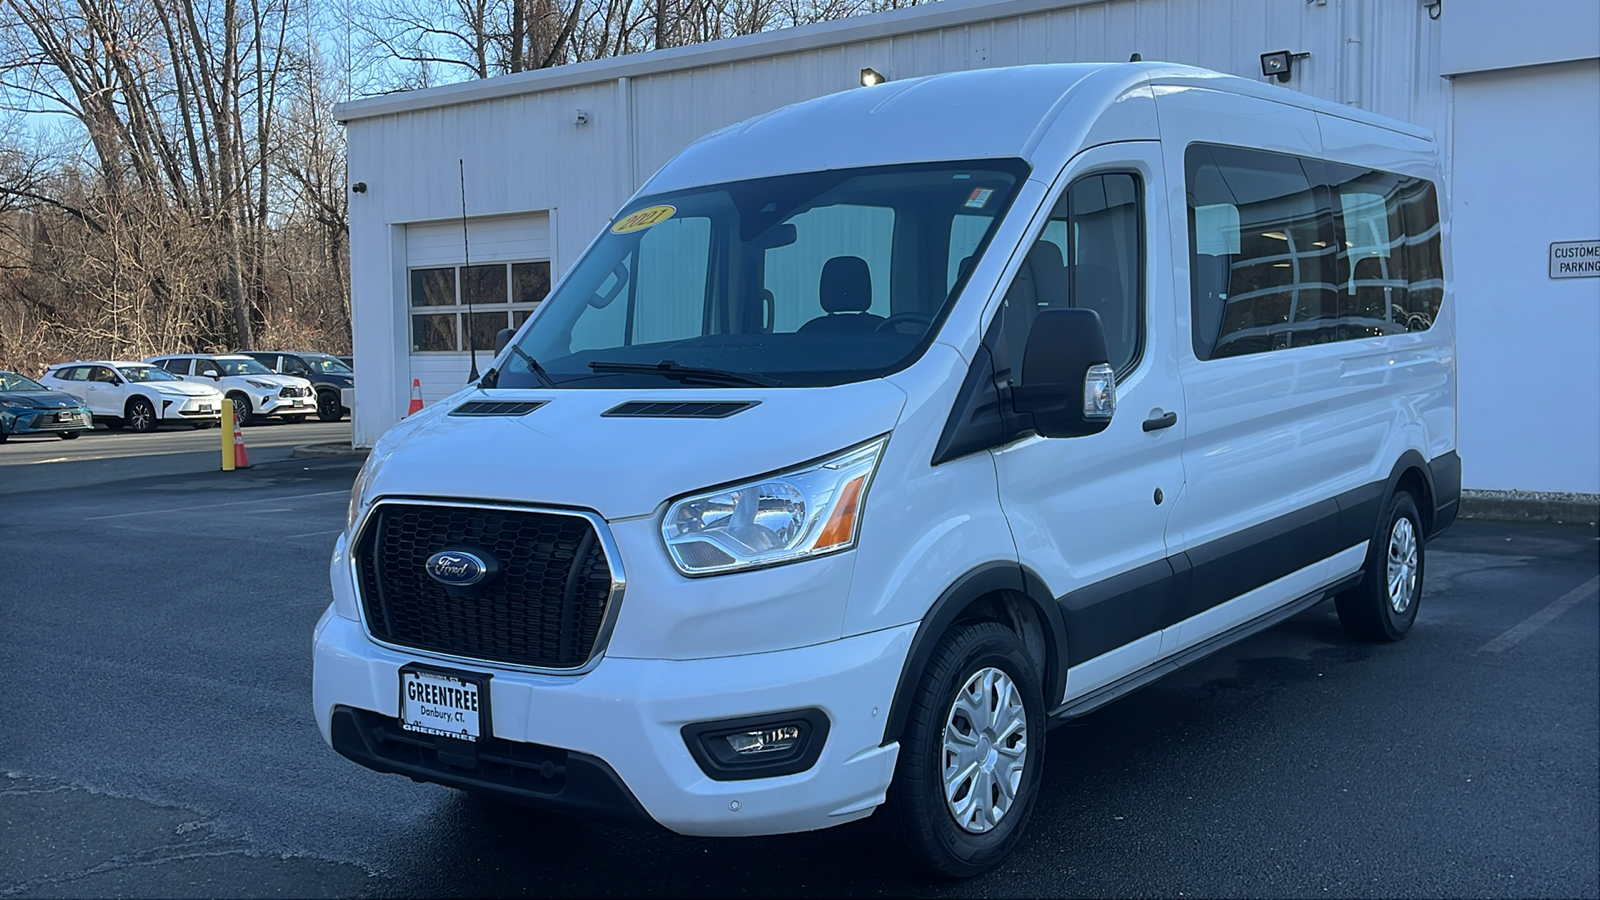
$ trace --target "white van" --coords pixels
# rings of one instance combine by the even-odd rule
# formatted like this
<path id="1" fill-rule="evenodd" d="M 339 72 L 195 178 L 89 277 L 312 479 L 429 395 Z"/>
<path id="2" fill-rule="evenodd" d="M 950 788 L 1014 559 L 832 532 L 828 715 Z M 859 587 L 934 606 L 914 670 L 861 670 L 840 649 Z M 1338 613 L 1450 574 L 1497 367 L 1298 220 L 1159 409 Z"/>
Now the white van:
<path id="1" fill-rule="evenodd" d="M 1040 787 L 1046 730 L 1327 598 L 1356 638 L 1398 641 L 1416 621 L 1427 539 L 1454 520 L 1459 499 L 1453 311 L 1438 146 L 1418 128 L 1272 86 L 1164 63 L 993 68 L 890 83 L 794 105 L 709 135 L 668 163 L 618 214 L 476 384 L 406 420 L 381 439 L 357 480 L 331 569 L 334 602 L 315 630 L 314 713 L 332 748 L 367 767 L 591 817 L 658 824 L 690 836 L 797 832 L 883 815 L 917 864 L 956 877 L 989 869 L 1015 845 Z"/>

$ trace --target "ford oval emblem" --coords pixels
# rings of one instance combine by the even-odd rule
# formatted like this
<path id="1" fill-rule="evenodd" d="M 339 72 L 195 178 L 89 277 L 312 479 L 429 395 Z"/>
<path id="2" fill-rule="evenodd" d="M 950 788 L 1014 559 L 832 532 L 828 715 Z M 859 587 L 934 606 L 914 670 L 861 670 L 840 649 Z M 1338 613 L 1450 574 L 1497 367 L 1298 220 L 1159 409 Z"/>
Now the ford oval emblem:
<path id="1" fill-rule="evenodd" d="M 437 581 L 449 587 L 468 587 L 481 581 L 492 572 L 491 565 L 475 553 L 461 550 L 445 550 L 436 553 L 429 557 L 424 566 L 426 573 Z"/>

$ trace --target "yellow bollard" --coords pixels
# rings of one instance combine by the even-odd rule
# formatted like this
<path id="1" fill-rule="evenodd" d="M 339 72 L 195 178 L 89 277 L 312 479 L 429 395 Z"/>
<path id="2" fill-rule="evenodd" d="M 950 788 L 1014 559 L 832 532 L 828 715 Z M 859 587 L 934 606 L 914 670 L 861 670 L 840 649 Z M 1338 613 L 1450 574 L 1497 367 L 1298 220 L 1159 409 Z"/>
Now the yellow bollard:
<path id="1" fill-rule="evenodd" d="M 221 419 L 222 455 L 222 471 L 235 471 L 234 442 L 235 427 L 234 408 L 234 401 L 225 397 L 222 401 Z"/>

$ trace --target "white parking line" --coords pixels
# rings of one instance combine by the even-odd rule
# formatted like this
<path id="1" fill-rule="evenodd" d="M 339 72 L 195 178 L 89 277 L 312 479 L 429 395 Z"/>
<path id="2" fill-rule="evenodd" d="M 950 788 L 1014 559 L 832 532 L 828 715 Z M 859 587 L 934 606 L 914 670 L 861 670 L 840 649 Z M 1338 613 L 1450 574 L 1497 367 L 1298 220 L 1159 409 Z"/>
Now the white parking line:
<path id="1" fill-rule="evenodd" d="M 182 511 L 206 510 L 224 506 L 287 501 L 317 497 L 343 495 L 348 496 L 349 490 L 337 490 L 284 497 L 275 497 L 217 503 L 209 503 L 184 507 L 154 510 L 143 510 L 135 512 L 89 517 L 84 520 L 101 520 L 150 515 Z"/>
<path id="2" fill-rule="evenodd" d="M 1525 638 L 1557 617 L 1571 607 L 1597 593 L 1600 588 L 1600 576 L 1596 576 L 1566 594 L 1481 647 L 1478 652 L 1500 653 L 1509 649 Z"/>

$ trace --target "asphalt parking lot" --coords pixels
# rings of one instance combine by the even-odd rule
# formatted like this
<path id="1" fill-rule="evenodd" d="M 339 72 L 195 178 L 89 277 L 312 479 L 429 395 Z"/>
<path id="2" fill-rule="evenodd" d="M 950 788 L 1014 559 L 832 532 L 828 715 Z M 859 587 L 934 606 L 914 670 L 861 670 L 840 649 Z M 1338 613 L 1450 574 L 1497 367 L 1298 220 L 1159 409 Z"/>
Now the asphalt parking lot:
<path id="1" fill-rule="evenodd" d="M 217 432 L 87 436 L 75 442 L 7 442 L 0 457 L 0 897 L 644 895 L 1193 896 L 1596 896 L 1600 891 L 1600 542 L 1593 528 L 1463 522 L 1429 546 L 1427 587 L 1414 633 L 1398 646 L 1352 643 L 1326 603 L 1049 735 L 1044 795 L 1018 853 L 996 872 L 961 884 L 913 879 L 891 865 L 873 821 L 797 836 L 715 841 L 573 823 L 358 769 L 323 746 L 310 715 L 310 630 L 328 601 L 327 554 L 341 526 L 356 460 L 290 460 L 289 444 L 338 438 L 342 424 L 257 427 L 248 432 L 254 469 L 229 475 L 216 471 Z"/>

